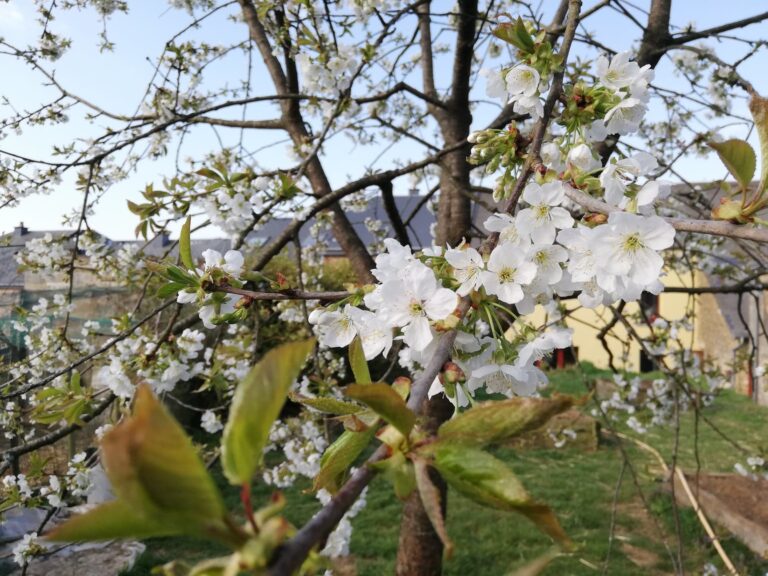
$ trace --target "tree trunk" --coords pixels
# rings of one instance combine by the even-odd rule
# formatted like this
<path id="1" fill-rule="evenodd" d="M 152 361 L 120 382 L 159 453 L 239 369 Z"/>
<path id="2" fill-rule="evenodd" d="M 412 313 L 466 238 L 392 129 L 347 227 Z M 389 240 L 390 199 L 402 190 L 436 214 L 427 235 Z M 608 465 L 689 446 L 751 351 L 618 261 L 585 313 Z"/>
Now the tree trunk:
<path id="1" fill-rule="evenodd" d="M 418 491 L 414 492 L 404 503 L 401 519 L 396 571 L 396 576 L 440 576 L 442 569 L 443 546 L 430 521 L 422 504 Z M 440 424 L 449 418 L 453 411 L 453 405 L 443 396 L 435 396 L 426 403 L 424 418 L 425 427 L 431 432 L 436 431 Z M 445 518 L 447 492 L 445 482 L 434 469 L 430 469 L 430 478 L 440 493 L 443 514 Z"/>
<path id="2" fill-rule="evenodd" d="M 470 148 L 467 138 L 472 120 L 469 103 L 470 81 L 476 31 L 478 0 L 459 0 L 457 33 L 450 95 L 443 108 L 430 106 L 430 111 L 439 125 L 445 148 L 463 141 L 467 146 L 446 155 L 440 163 L 440 193 L 437 214 L 436 245 L 441 246 L 455 246 L 471 234 L 470 166 L 466 161 Z M 443 546 L 432 526 L 417 491 L 405 502 L 401 519 L 399 544 L 396 569 L 396 576 L 441 576 Z M 429 18 L 429 3 L 420 6 L 420 26 L 422 54 L 422 70 L 425 78 L 424 87 L 426 93 L 436 96 L 432 74 L 431 37 Z M 428 433 L 435 433 L 438 427 L 453 414 L 453 405 L 440 394 L 425 403 L 422 424 Z M 446 514 L 447 487 L 435 470 L 430 470 L 431 479 L 439 490 L 444 518 Z"/>

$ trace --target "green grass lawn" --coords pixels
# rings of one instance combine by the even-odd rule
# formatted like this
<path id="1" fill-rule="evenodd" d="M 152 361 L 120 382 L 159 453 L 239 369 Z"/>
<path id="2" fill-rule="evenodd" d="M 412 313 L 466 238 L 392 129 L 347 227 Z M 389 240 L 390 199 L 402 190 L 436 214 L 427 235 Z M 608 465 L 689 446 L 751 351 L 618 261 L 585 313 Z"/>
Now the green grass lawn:
<path id="1" fill-rule="evenodd" d="M 585 452 L 572 448 L 518 451 L 499 447 L 495 453 L 512 467 L 535 497 L 554 507 L 564 527 L 577 546 L 575 553 L 556 558 L 542 574 L 554 575 L 619 575 L 672 574 L 672 566 L 667 546 L 676 555 L 678 546 L 672 503 L 660 480 L 660 468 L 654 458 L 631 443 L 621 443 L 630 458 L 634 475 L 626 469 L 614 512 L 613 501 L 623 461 L 618 440 L 607 438 L 596 452 Z M 552 543 L 523 517 L 481 507 L 458 495 L 450 494 L 448 505 L 448 530 L 457 547 L 452 559 L 445 564 L 446 576 L 503 575 L 546 552 Z M 360 576 L 392 575 L 397 547 L 400 504 L 393 496 L 389 484 L 377 477 L 369 488 L 367 506 L 355 519 L 351 546 Z M 693 414 L 684 414 L 680 423 L 678 456 L 681 467 L 694 470 L 698 458 L 704 471 L 732 471 L 734 463 L 746 459 L 727 441 L 700 419 L 697 428 Z M 757 407 L 747 399 L 725 390 L 706 414 L 722 432 L 755 453 L 763 444 L 768 424 L 768 409 Z M 175 558 L 192 560 L 226 552 L 207 543 L 181 538 L 148 539 L 146 552 L 127 576 L 148 575 L 152 567 Z M 687 574 L 701 574 L 704 563 L 711 562 L 725 573 L 720 561 L 691 510 L 679 510 L 683 555 Z M 768 569 L 768 562 L 759 559 L 721 530 L 722 543 L 742 575 L 764 575 Z M 287 491 L 289 520 L 301 525 L 317 508 L 318 504 L 306 491 L 310 485 L 304 482 Z M 676 441 L 673 428 L 654 428 L 641 438 L 670 461 Z M 569 370 L 551 374 L 554 390 L 582 394 L 586 389 L 582 371 Z M 255 502 L 267 498 L 271 490 L 262 485 L 255 487 Z M 237 505 L 237 495 L 231 491 L 226 494 L 232 506 Z M 614 528 L 613 544 L 608 544 L 612 523 Z M 640 486 L 648 507 L 638 494 Z M 604 570 L 610 547 L 610 560 Z"/>

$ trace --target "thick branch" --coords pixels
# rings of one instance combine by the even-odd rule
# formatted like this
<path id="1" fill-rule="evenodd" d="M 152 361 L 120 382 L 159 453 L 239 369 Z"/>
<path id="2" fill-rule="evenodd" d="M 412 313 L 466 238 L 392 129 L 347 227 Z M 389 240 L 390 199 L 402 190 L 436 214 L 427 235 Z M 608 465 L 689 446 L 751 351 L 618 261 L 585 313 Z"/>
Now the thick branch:
<path id="1" fill-rule="evenodd" d="M 252 0 L 239 0 L 250 34 L 265 61 L 278 93 L 295 92 L 298 88 L 298 78 L 294 62 L 290 59 L 289 38 L 285 38 L 283 47 L 286 55 L 287 76 L 274 55 L 266 31 L 261 22 Z M 374 279 L 370 271 L 374 266 L 374 261 L 354 228 L 339 205 L 335 204 L 329 207 L 333 213 L 332 231 L 336 240 L 348 258 L 360 282 L 372 282 Z M 311 140 L 305 125 L 298 102 L 285 100 L 282 104 L 282 120 L 295 146 L 301 147 Z M 317 142 L 312 153 L 302 165 L 316 197 L 323 197 L 332 193 L 331 185 L 317 154 L 322 137 Z M 330 128 L 331 119 L 326 125 L 326 130 Z"/>
<path id="2" fill-rule="evenodd" d="M 432 47 L 430 11 L 431 5 L 429 1 L 417 7 L 419 33 L 420 37 L 420 58 L 423 80 L 423 90 L 426 95 L 433 99 L 439 99 L 435 86 L 434 76 Z"/>
<path id="3" fill-rule="evenodd" d="M 275 55 L 274 55 L 265 30 L 259 19 L 256 9 L 251 0 L 238 0 L 241 7 L 244 18 L 250 32 L 250 36 L 257 46 L 277 91 L 282 94 L 289 93 L 286 76 L 279 61 Z"/>
<path id="4" fill-rule="evenodd" d="M 384 207 L 389 219 L 398 242 L 403 245 L 409 246 L 411 245 L 407 230 L 404 224 L 394 199 L 392 180 L 388 181 L 383 181 L 379 186 L 381 193 Z"/>
<path id="5" fill-rule="evenodd" d="M 761 242 L 768 242 L 768 228 L 754 228 L 743 225 L 738 225 L 723 221 L 665 217 L 664 219 L 679 231 L 690 232 L 750 240 Z M 608 204 L 590 196 L 579 190 L 567 186 L 566 194 L 570 199 L 589 211 L 606 215 L 615 212 L 622 212 L 620 208 Z"/>
<path id="6" fill-rule="evenodd" d="M 456 45 L 454 56 L 450 98 L 449 103 L 453 106 L 465 106 L 469 99 L 472 66 L 477 35 L 478 4 L 477 0 L 461 0 L 457 3 L 459 8 Z"/>
<path id="7" fill-rule="evenodd" d="M 261 270 L 269 260 L 281 251 L 301 228 L 306 223 L 315 215 L 346 196 L 370 186 L 375 186 L 403 175 L 407 174 L 434 163 L 445 154 L 464 146 L 463 142 L 422 160 L 399 169 L 390 170 L 367 176 L 336 190 L 329 194 L 318 199 L 310 209 L 303 213 L 302 218 L 293 220 L 274 240 L 259 252 L 257 259 L 253 266 L 254 270 Z"/>
<path id="8" fill-rule="evenodd" d="M 768 290 L 768 284 L 763 283 L 757 284 L 740 284 L 724 286 L 687 287 L 682 286 L 668 287 L 663 288 L 665 293 L 680 293 L 696 295 L 697 294 L 739 294 L 743 293 Z"/>
<path id="9" fill-rule="evenodd" d="M 649 13 L 647 23 L 644 32 L 637 58 L 639 65 L 642 66 L 650 64 L 652 68 L 655 67 L 662 55 L 657 49 L 669 45 L 671 41 L 669 30 L 671 11 L 671 0 L 653 0 Z"/>
<path id="10" fill-rule="evenodd" d="M 257 120 L 238 120 L 224 119 L 209 117 L 198 117 L 192 119 L 190 123 L 204 124 L 237 128 L 256 129 L 285 129 L 283 121 L 279 119 Z"/>

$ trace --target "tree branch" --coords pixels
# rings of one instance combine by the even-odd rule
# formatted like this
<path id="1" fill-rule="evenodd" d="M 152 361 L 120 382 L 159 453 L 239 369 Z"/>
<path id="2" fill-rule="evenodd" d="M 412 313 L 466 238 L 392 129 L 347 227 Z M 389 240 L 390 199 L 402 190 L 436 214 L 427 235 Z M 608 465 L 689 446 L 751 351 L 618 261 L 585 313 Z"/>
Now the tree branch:
<path id="1" fill-rule="evenodd" d="M 260 251 L 253 266 L 253 270 L 260 270 L 266 265 L 268 261 L 282 250 L 305 223 L 318 213 L 346 196 L 370 186 L 375 186 L 403 175 L 407 174 L 434 163 L 445 154 L 464 146 L 463 142 L 452 147 L 447 148 L 438 153 L 420 161 L 399 169 L 389 170 L 361 178 L 318 199 L 312 207 L 306 211 L 300 219 L 293 220 L 273 241 Z"/>
<path id="2" fill-rule="evenodd" d="M 687 43 L 698 39 L 710 37 L 731 30 L 745 27 L 762 21 L 768 19 L 768 12 L 764 12 L 757 15 L 699 31 L 695 31 L 670 38 L 669 43 L 673 45 L 678 45 Z"/>
<path id="3" fill-rule="evenodd" d="M 257 129 L 285 129 L 284 122 L 280 119 L 254 120 L 239 120 L 223 119 L 203 116 L 191 119 L 189 123 L 198 124 L 203 124 L 230 127 L 238 128 Z"/>
<path id="4" fill-rule="evenodd" d="M 751 228 L 744 225 L 738 225 L 722 221 L 664 217 L 676 230 L 718 236 L 722 236 L 764 242 L 768 242 L 768 228 Z M 566 187 L 566 194 L 571 200 L 591 212 L 609 215 L 614 212 L 623 212 L 620 208 L 608 204 L 572 187 Z"/>
<path id="5" fill-rule="evenodd" d="M 379 185 L 381 192 L 384 207 L 389 219 L 398 242 L 403 245 L 411 246 L 410 240 L 407 231 L 397 207 L 393 194 L 393 185 L 391 180 L 386 181 L 382 181 Z"/>
<path id="6" fill-rule="evenodd" d="M 217 288 L 213 291 L 228 293 L 243 296 L 252 300 L 266 301 L 291 300 L 309 300 L 332 301 L 338 301 L 353 295 L 353 293 L 344 291 L 318 291 L 286 290 L 279 292 L 271 292 L 255 291 L 231 287 L 222 286 Z"/>
<path id="7" fill-rule="evenodd" d="M 141 319 L 133 326 L 107 341 L 102 347 L 70 364 L 66 367 L 59 370 L 37 382 L 30 383 L 15 391 L 0 395 L 0 399 L 4 400 L 22 395 L 32 390 L 43 386 L 108 350 L 118 342 L 124 340 L 144 324 L 153 318 L 163 310 L 168 307 L 176 303 L 175 299 L 170 299 L 157 307 Z"/>
<path id="8" fill-rule="evenodd" d="M 23 445 L 12 447 L 4 451 L 2 455 L 2 463 L 0 463 L 0 474 L 2 474 L 10 468 L 13 461 L 20 456 L 51 444 L 63 438 L 82 427 L 82 425 L 77 423 L 62 427 Z M 111 391 L 100 403 L 94 406 L 90 413 L 81 417 L 82 423 L 87 423 L 97 417 L 113 403 L 116 397 Z"/>

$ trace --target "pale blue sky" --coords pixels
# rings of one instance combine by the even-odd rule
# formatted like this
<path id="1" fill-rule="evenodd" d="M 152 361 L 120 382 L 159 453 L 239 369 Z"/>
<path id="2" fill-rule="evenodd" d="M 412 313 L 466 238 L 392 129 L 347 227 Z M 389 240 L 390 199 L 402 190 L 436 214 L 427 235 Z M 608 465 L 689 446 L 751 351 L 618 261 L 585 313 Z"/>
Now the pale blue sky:
<path id="1" fill-rule="evenodd" d="M 60 12 L 53 25 L 55 30 L 73 38 L 73 46 L 62 59 L 50 66 L 56 73 L 56 78 L 69 90 L 111 111 L 126 114 L 133 113 L 140 102 L 153 71 L 153 61 L 161 54 L 167 38 L 188 24 L 191 18 L 187 13 L 168 8 L 164 2 L 143 0 L 130 2 L 130 15 L 117 15 L 109 24 L 109 37 L 117 45 L 114 52 L 99 53 L 97 45 L 101 22 L 92 10 Z M 126 199 L 136 199 L 146 183 L 159 183 L 163 175 L 172 174 L 174 158 L 172 154 L 168 159 L 145 162 L 141 172 L 114 186 L 102 200 L 96 214 L 89 220 L 94 228 L 115 239 L 131 239 L 137 220 L 125 207 Z M 27 198 L 19 207 L 0 209 L 0 232 L 6 232 L 21 220 L 32 229 L 61 229 L 61 214 L 79 208 L 80 194 L 72 189 L 72 179 L 66 179 L 58 191 L 49 196 Z M 734 0 L 726 4 L 720 0 L 675 0 L 673 22 L 679 26 L 693 21 L 699 29 L 752 15 L 765 7 L 763 2 Z M 6 95 L 17 109 L 31 109 L 55 92 L 43 85 L 43 78 L 3 56 L 0 95 Z M 10 136 L 0 142 L 0 148 L 29 154 L 38 157 L 45 156 L 54 142 L 63 143 L 74 138 L 86 138 L 98 133 L 94 126 L 81 121 L 74 121 L 62 126 L 31 131 L 22 137 Z M 0 4 L 0 35 L 15 45 L 28 45 L 40 31 L 31 0 L 13 0 Z M 370 150 L 359 150 L 348 140 L 339 138 L 328 152 L 326 163 L 334 186 L 359 176 L 376 155 Z M 637 40 L 642 32 L 627 19 L 610 10 L 603 10 L 584 24 L 603 44 L 618 50 L 632 49 L 628 42 Z M 228 19 L 237 9 L 233 6 L 220 11 L 189 37 L 214 42 L 246 40 L 246 28 Z M 239 53 L 228 56 L 211 68 L 207 81 L 211 86 L 236 85 L 244 76 L 245 57 Z M 721 178 L 725 172 L 712 156 L 685 159 L 677 166 L 687 179 L 694 181 Z M 183 156 L 197 157 L 220 146 L 212 128 L 199 126 L 185 142 Z M 739 70 L 763 93 L 768 93 L 768 82 L 764 72 L 768 61 L 764 51 Z M 375 167 L 387 168 L 395 158 L 407 162 L 425 154 L 419 145 L 395 146 Z M 260 153 L 258 158 L 264 166 L 289 166 L 284 144 Z M 681 84 L 672 74 L 669 62 L 664 60 L 657 71 L 657 82 L 670 87 Z M 737 58 L 748 48 L 726 43 L 716 47 L 726 61 Z M 768 25 L 760 23 L 742 33 L 751 38 L 768 38 Z M 257 66 L 255 75 L 258 79 L 256 90 L 264 94 L 272 93 L 262 69 Z M 480 128 L 495 110 L 491 107 L 476 110 L 475 125 Z M 723 136 L 746 136 L 747 125 L 730 127 Z M 255 117 L 269 117 L 268 106 L 248 110 Z M 228 142 L 235 142 L 238 136 L 235 132 L 220 132 Z M 558 2 L 547 0 L 543 3 L 545 13 L 550 11 Z M 437 7 L 452 8 L 453 0 L 432 3 Z M 741 101 L 734 108 L 747 116 L 745 105 Z M 635 0 L 640 7 L 647 7 L 648 0 Z M 401 192 L 408 185 L 404 180 L 399 184 Z M 586 9 L 597 0 L 585 0 Z M 438 82 L 447 77 L 444 73 L 438 76 Z M 219 235 L 214 229 L 206 235 Z M 477 89 L 483 91 L 482 80 Z"/>

